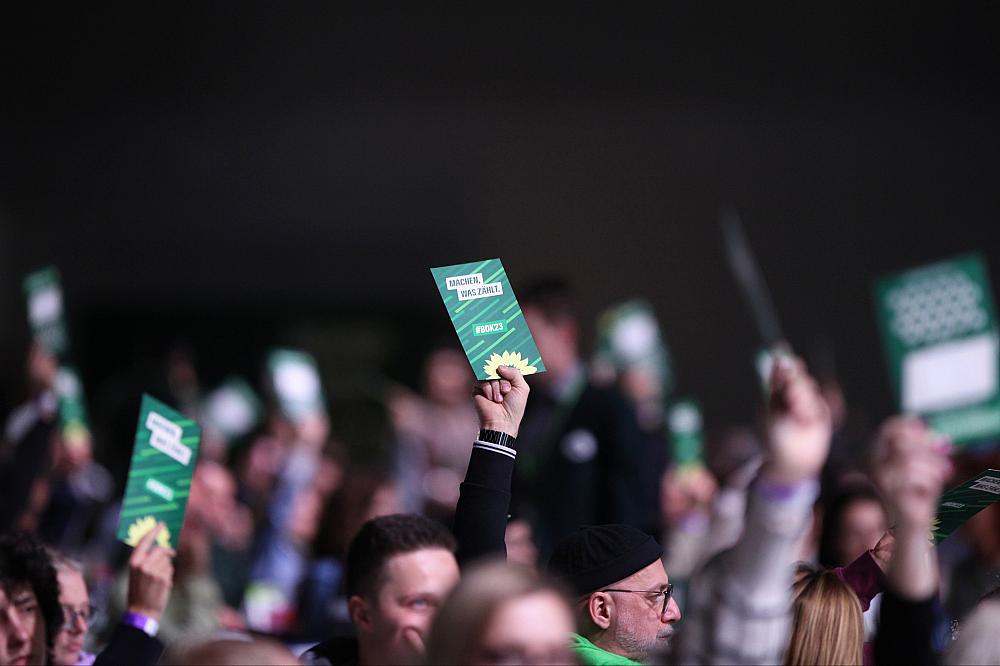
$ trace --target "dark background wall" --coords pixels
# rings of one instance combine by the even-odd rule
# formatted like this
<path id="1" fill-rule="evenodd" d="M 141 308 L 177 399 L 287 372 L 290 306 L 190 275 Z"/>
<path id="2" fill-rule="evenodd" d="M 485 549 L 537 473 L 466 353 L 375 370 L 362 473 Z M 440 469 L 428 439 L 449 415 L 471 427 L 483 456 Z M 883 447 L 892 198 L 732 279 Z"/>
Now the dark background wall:
<path id="1" fill-rule="evenodd" d="M 676 361 L 681 391 L 701 395 L 711 420 L 749 419 L 754 406 L 754 331 L 725 262 L 716 216 L 721 204 L 739 208 L 792 344 L 804 352 L 830 346 L 851 399 L 880 416 L 892 409 L 870 296 L 872 279 L 889 271 L 975 249 L 999 270 L 997 8 L 991 3 L 933 7 L 696 4 L 497 7 L 489 14 L 474 5 L 423 3 L 306 6 L 205 3 L 189 7 L 56 9 L 4 20 L 0 186 L 0 352 L 3 397 L 8 408 L 19 396 L 27 334 L 19 280 L 26 271 L 53 262 L 63 273 L 76 352 L 91 394 L 115 392 L 116 376 L 155 358 L 177 339 L 194 348 L 208 383 L 233 370 L 254 375 L 264 347 L 275 342 L 303 343 L 320 353 L 333 395 L 356 393 L 368 368 L 411 382 L 423 344 L 450 333 L 427 267 L 501 255 L 515 285 L 542 273 L 561 272 L 573 279 L 587 318 L 617 299 L 644 294 L 659 314 Z"/>

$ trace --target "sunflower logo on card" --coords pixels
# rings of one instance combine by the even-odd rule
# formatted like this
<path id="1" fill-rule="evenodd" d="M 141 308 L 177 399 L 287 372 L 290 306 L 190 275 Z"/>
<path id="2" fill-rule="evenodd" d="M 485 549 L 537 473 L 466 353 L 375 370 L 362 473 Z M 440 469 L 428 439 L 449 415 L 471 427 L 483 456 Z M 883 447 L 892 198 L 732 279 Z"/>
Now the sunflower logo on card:
<path id="1" fill-rule="evenodd" d="M 156 519 L 152 516 L 147 516 L 137 519 L 128 527 L 127 536 L 125 543 L 134 547 L 151 530 L 155 527 L 157 523 Z M 157 544 L 165 548 L 170 548 L 170 531 L 165 525 L 156 538 Z"/>
<path id="2" fill-rule="evenodd" d="M 507 366 L 512 367 L 520 371 L 524 375 L 529 375 L 537 372 L 537 368 L 529 363 L 527 358 L 522 357 L 520 352 L 510 352 L 506 350 L 501 354 L 493 353 L 483 367 L 484 372 L 488 375 L 490 379 L 500 379 L 496 369 L 501 366 Z"/>

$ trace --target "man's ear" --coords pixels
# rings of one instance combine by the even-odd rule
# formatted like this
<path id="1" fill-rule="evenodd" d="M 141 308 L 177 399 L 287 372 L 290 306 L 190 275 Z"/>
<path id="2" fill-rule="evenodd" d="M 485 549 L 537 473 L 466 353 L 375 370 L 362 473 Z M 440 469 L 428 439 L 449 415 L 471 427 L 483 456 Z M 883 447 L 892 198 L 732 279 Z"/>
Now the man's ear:
<path id="1" fill-rule="evenodd" d="M 372 620 L 368 602 L 362 597 L 358 595 L 353 595 L 348 600 L 348 610 L 350 619 L 356 629 L 370 631 L 372 628 Z"/>
<path id="2" fill-rule="evenodd" d="M 601 630 L 607 630 L 611 623 L 611 616 L 613 608 L 613 602 L 610 596 L 601 592 L 597 592 L 591 594 L 587 601 L 587 609 L 590 620 Z"/>

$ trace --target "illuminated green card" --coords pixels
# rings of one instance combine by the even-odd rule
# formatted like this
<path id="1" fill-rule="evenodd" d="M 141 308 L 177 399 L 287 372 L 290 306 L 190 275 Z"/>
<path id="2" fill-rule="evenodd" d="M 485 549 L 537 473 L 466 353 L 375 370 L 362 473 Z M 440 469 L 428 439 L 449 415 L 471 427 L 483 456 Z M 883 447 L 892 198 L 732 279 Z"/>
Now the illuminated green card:
<path id="1" fill-rule="evenodd" d="M 957 487 L 945 492 L 940 499 L 938 512 L 931 526 L 935 543 L 943 540 L 974 515 L 1000 499 L 1000 470 L 988 469 Z"/>
<path id="2" fill-rule="evenodd" d="M 320 375 L 315 359 L 309 354 L 300 350 L 286 349 L 273 349 L 268 356 L 268 366 L 270 374 L 271 390 L 283 413 L 294 422 L 300 422 L 310 414 L 326 414 L 325 402 Z"/>
<path id="3" fill-rule="evenodd" d="M 436 268 L 431 271 L 460 341 L 477 378 L 482 380 L 499 378 L 495 370 L 500 366 L 515 367 L 526 375 L 546 370 L 499 258 L 482 261 Z"/>
<path id="4" fill-rule="evenodd" d="M 687 399 L 674 402 L 667 413 L 667 425 L 669 433 L 673 460 L 677 465 L 693 465 L 701 463 L 703 458 L 703 421 L 700 406 L 695 400 Z"/>
<path id="5" fill-rule="evenodd" d="M 116 537 L 133 547 L 158 522 L 163 522 L 167 528 L 157 536 L 157 544 L 176 549 L 183 521 L 192 477 L 195 467 L 200 440 L 200 428 L 194 421 L 148 395 L 143 395 L 131 463 Z"/>

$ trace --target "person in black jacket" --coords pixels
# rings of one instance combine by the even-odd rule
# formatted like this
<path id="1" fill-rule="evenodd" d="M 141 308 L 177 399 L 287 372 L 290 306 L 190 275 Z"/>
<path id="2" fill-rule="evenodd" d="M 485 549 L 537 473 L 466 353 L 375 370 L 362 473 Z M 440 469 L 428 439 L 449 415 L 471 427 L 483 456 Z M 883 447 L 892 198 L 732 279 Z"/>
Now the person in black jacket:
<path id="1" fill-rule="evenodd" d="M 646 462 L 647 443 L 639 428 L 632 405 L 613 385 L 601 386 L 592 382 L 580 354 L 578 323 L 568 284 L 557 277 L 536 282 L 519 292 L 522 311 L 545 364 L 546 373 L 531 376 L 536 393 L 524 416 L 519 447 L 520 460 L 515 481 L 514 501 L 516 512 L 531 521 L 542 560 L 546 560 L 560 539 L 574 532 L 579 525 L 622 523 L 645 527 L 655 523 L 657 489 L 661 470 Z"/>
<path id="2" fill-rule="evenodd" d="M 60 592 L 57 574 L 43 545 L 32 536 L 21 531 L 0 536 L 0 666 L 50 663 L 49 654 L 56 636 L 67 620 L 59 600 Z M 105 649 L 96 657 L 95 664 L 156 664 L 163 652 L 163 645 L 155 636 L 159 619 L 169 597 L 172 581 L 172 551 L 152 545 L 162 524 L 142 538 L 129 560 L 130 573 L 128 597 L 128 610 Z"/>
<path id="3" fill-rule="evenodd" d="M 484 557 L 506 555 L 504 540 L 519 425 L 530 390 L 519 371 L 503 366 L 497 370 L 502 379 L 478 383 L 474 400 L 481 428 L 472 449 L 469 467 L 461 487 L 452 536 L 442 525 L 417 514 L 400 514 L 375 518 L 363 526 L 348 548 L 345 582 L 350 617 L 357 637 L 333 638 L 310 648 L 300 657 L 308 664 L 344 666 L 390 663 L 415 663 L 423 657 L 424 644 L 437 608 L 459 579 L 459 566 Z"/>

